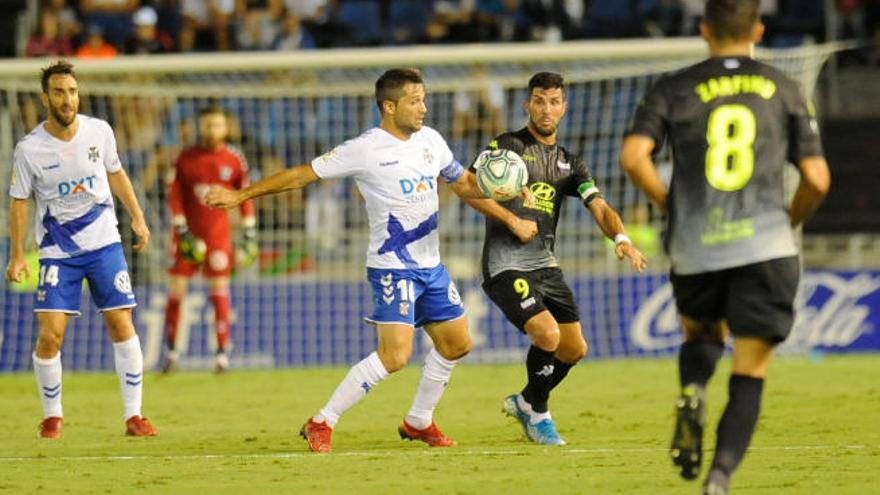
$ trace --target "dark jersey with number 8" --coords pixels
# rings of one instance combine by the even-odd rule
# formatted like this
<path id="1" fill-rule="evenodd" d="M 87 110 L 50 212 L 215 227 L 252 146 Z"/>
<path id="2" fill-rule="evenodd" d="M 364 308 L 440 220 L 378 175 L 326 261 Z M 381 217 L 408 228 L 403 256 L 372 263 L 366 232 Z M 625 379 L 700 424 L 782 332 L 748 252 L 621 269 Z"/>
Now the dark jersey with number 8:
<path id="1" fill-rule="evenodd" d="M 673 156 L 673 169 L 668 202 L 669 211 L 665 245 L 675 273 L 688 274 L 719 270 L 798 254 L 785 204 L 784 175 L 786 165 L 806 157 L 823 156 L 817 123 L 797 84 L 777 69 L 747 57 L 714 57 L 657 81 L 640 104 L 628 134 L 643 135 L 655 139 L 657 152 L 667 140 Z"/>

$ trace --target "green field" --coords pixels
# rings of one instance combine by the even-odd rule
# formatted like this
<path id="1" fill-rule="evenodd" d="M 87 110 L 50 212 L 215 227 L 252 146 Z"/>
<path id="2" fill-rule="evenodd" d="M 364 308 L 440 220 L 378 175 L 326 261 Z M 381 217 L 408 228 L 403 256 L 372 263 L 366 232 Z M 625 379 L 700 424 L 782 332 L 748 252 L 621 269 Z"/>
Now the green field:
<path id="1" fill-rule="evenodd" d="M 169 377 L 147 376 L 144 409 L 161 433 L 156 438 L 127 438 L 122 435 L 121 404 L 115 375 L 108 374 L 67 373 L 64 384 L 65 430 L 61 441 L 37 440 L 35 431 L 42 414 L 32 374 L 0 375 L 0 493 L 238 493 L 457 494 L 526 493 L 530 494 L 617 493 L 636 494 L 699 493 L 699 484 L 680 480 L 665 451 L 671 432 L 676 373 L 674 360 L 602 360 L 579 365 L 555 394 L 550 405 L 560 432 L 570 445 L 557 449 L 526 443 L 517 424 L 500 413 L 501 398 L 521 386 L 522 366 L 460 365 L 436 414 L 437 423 L 461 445 L 453 449 L 428 449 L 424 444 L 400 441 L 395 428 L 409 406 L 420 370 L 413 366 L 377 386 L 366 400 L 345 415 L 334 433 L 333 454 L 313 455 L 297 435 L 301 423 L 321 406 L 347 370 L 340 368 L 233 372 L 222 376 L 185 372 Z M 880 358 L 864 355 L 818 359 L 782 358 L 775 362 L 765 392 L 761 421 L 751 449 L 730 488 L 733 494 L 863 494 L 880 492 Z M 726 400 L 726 376 L 729 370 L 725 361 L 710 389 L 710 422 L 715 425 Z M 714 428 L 707 437 L 708 446 L 714 445 Z"/>

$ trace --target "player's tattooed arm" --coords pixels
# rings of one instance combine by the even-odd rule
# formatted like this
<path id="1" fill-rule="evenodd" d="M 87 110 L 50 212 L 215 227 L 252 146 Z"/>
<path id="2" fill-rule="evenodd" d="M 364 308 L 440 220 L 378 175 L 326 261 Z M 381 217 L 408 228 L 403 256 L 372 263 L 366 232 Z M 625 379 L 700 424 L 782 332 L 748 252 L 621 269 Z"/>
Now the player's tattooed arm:
<path id="1" fill-rule="evenodd" d="M 304 164 L 299 166 L 280 172 L 240 190 L 230 190 L 220 186 L 212 186 L 205 197 L 205 201 L 208 206 L 224 208 L 236 207 L 246 200 L 262 196 L 291 190 L 300 189 L 320 179 L 309 164 Z"/>
<path id="2" fill-rule="evenodd" d="M 620 158 L 621 167 L 633 181 L 664 213 L 667 209 L 667 201 L 668 189 L 659 176 L 652 158 L 652 154 L 656 144 L 653 138 L 641 135 L 630 135 L 624 141 Z"/>
<path id="3" fill-rule="evenodd" d="M 624 226 L 617 212 L 607 204 L 603 198 L 597 198 L 589 203 L 588 207 L 595 219 L 596 223 L 607 237 L 615 241 L 615 253 L 619 260 L 626 258 L 630 258 L 630 263 L 633 269 L 640 273 L 644 271 L 647 265 L 647 259 L 632 243 L 625 233 Z"/>
<path id="4" fill-rule="evenodd" d="M 122 169 L 108 174 L 108 182 L 111 190 L 115 196 L 119 198 L 126 210 L 132 218 L 132 222 L 131 227 L 137 239 L 133 247 L 137 251 L 143 251 L 149 244 L 151 234 L 127 173 Z"/>

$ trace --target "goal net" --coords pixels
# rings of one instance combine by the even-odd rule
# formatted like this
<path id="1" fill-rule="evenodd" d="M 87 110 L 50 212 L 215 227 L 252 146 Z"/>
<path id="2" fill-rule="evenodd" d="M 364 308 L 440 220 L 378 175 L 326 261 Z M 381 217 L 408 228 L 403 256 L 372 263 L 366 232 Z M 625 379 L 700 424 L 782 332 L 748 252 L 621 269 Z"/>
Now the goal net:
<path id="1" fill-rule="evenodd" d="M 678 333 L 665 276 L 667 268 L 660 246 L 661 217 L 628 181 L 617 164 L 624 131 L 640 98 L 656 77 L 700 60 L 707 52 L 699 39 L 572 42 L 550 45 L 543 44 L 336 50 L 319 52 L 176 55 L 76 63 L 81 90 L 81 112 L 105 119 L 114 127 L 123 164 L 133 181 L 154 236 L 148 252 L 133 254 L 128 216 L 119 208 L 120 226 L 139 303 L 135 316 L 149 367 L 161 359 L 170 227 L 165 178 L 180 149 L 196 142 L 198 109 L 213 103 L 222 105 L 233 119 L 231 142 L 245 153 L 253 180 L 309 160 L 379 122 L 372 84 L 389 67 L 417 67 L 423 70 L 428 94 L 426 124 L 443 133 L 460 162 L 468 164 L 496 133 L 524 126 L 525 83 L 536 70 L 562 72 L 567 82 L 568 112 L 560 127 L 560 144 L 583 155 L 610 204 L 619 211 L 638 247 L 650 257 L 650 273 L 638 276 L 617 259 L 591 217 L 574 198 L 564 207 L 558 230 L 557 253 L 577 299 L 593 357 L 665 354 L 676 348 Z M 362 322 L 372 305 L 363 267 L 368 237 L 366 210 L 352 180 L 320 182 L 301 191 L 256 200 L 260 249 L 258 263 L 235 272 L 230 293 L 234 310 L 232 366 L 290 366 L 352 363 L 375 347 L 374 331 Z M 479 262 L 484 227 L 482 217 L 441 186 L 441 255 L 462 293 L 474 341 L 471 361 L 495 362 L 521 359 L 526 342 L 480 291 Z M 7 192 L 14 143 L 45 117 L 40 104 L 38 73 L 47 61 L 18 60 L 0 63 L 0 146 L 6 169 L 0 176 L 0 189 Z M 26 369 L 37 330 L 33 313 L 34 286 L 4 287 L 0 292 L 0 370 Z M 101 319 L 84 290 L 83 315 L 69 326 L 63 356 L 65 366 L 83 369 L 112 368 L 112 349 L 107 343 Z M 201 367 L 210 361 L 213 347 L 212 312 L 205 284 L 196 278 L 184 306 L 179 337 L 183 366 Z M 810 96 L 823 63 L 840 45 L 820 45 L 790 50 L 760 51 L 757 55 L 797 79 Z M 8 207 L 0 208 L 0 252 L 8 252 Z M 419 335 L 415 352 L 424 352 L 429 341 Z"/>

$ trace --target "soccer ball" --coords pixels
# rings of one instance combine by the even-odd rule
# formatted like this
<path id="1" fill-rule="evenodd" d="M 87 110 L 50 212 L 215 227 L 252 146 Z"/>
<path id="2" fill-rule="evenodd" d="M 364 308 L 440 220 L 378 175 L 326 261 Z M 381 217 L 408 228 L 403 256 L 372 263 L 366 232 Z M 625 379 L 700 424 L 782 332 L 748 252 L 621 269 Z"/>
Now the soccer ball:
<path id="1" fill-rule="evenodd" d="M 485 150 L 477 158 L 475 162 L 476 176 L 477 183 L 485 196 L 500 202 L 509 200 L 520 195 L 522 189 L 528 181 L 528 173 L 526 164 L 518 154 L 510 150 L 500 149 L 496 150 Z"/>

